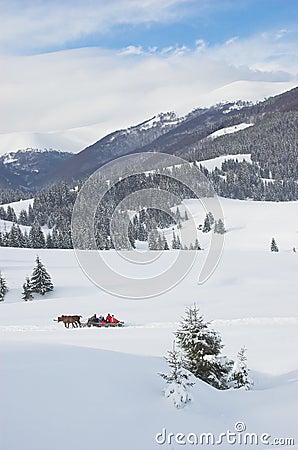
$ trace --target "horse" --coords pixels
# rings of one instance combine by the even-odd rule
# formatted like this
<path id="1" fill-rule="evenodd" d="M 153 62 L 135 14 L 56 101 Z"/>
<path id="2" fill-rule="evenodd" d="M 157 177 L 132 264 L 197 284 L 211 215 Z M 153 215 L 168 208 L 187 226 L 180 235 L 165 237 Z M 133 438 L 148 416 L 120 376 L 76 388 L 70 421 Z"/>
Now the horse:
<path id="1" fill-rule="evenodd" d="M 69 328 L 69 325 L 72 324 L 72 327 L 81 327 L 82 325 L 80 321 L 80 319 L 82 316 L 77 315 L 69 316 L 63 315 L 59 317 L 58 317 L 57 321 L 59 322 L 63 322 L 66 328 Z"/>

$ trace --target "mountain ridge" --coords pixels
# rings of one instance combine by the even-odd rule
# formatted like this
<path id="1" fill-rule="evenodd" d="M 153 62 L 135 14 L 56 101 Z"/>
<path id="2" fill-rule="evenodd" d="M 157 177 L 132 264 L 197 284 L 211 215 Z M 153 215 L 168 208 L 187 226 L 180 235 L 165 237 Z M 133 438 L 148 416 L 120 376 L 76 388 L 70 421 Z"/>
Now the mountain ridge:
<path id="1" fill-rule="evenodd" d="M 298 87 L 291 90 L 257 103 L 242 101 L 220 103 L 207 108 L 196 108 L 186 115 L 179 118 L 174 112 L 161 113 L 130 127 L 114 131 L 103 137 L 76 154 L 65 152 L 59 152 L 61 158 L 55 158 L 55 164 L 51 162 L 47 171 L 45 168 L 31 179 L 25 169 L 20 173 L 13 164 L 3 164 L 3 154 L 0 158 L 0 186 L 40 190 L 54 183 L 65 181 L 71 183 L 83 180 L 107 162 L 125 155 L 142 152 L 160 152 L 178 155 L 190 160 L 201 160 L 224 155 L 227 150 L 218 146 L 216 150 L 205 140 L 209 135 L 223 128 L 234 126 L 243 123 L 255 123 L 262 124 L 273 120 L 275 116 L 298 111 Z M 267 138 L 265 127 L 264 132 L 260 132 L 260 147 L 264 146 Z M 235 138 L 226 138 L 225 143 L 233 142 Z M 284 133 L 282 121 L 278 121 L 283 135 Z M 233 148 L 232 153 L 237 154 L 237 148 Z M 241 148 L 238 153 L 248 153 Z M 244 133 L 243 129 L 237 133 Z M 39 170 L 38 166 L 35 170 Z"/>

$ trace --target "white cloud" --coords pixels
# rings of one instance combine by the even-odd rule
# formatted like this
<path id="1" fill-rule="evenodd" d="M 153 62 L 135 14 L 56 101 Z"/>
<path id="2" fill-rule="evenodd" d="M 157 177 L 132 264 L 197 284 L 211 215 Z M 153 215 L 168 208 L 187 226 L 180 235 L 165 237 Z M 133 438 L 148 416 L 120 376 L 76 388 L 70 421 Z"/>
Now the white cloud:
<path id="1" fill-rule="evenodd" d="M 143 53 L 145 53 L 144 52 L 141 46 L 135 46 L 131 45 L 125 48 L 121 51 L 120 50 L 120 54 L 125 55 L 133 55 L 131 54 L 139 55 Z"/>
<path id="2" fill-rule="evenodd" d="M 69 43 L 94 34 L 102 34 L 107 32 L 114 26 L 121 24 L 143 24 L 172 22 L 187 13 L 187 8 L 180 8 L 184 5 L 192 4 L 194 0 L 86 0 L 82 1 L 76 0 L 53 0 L 49 1 L 21 0 L 11 0 L 8 2 L 0 0 L 0 53 L 5 54 L 28 52 L 36 52 L 40 49 L 52 48 L 56 46 L 60 48 L 64 44 Z"/>
<path id="3" fill-rule="evenodd" d="M 239 37 L 235 36 L 229 39 L 225 42 L 225 45 L 230 45 L 236 42 L 238 38 Z"/>
<path id="4" fill-rule="evenodd" d="M 121 52 L 94 48 L 67 51 L 30 56 L 0 58 L 0 118 L 2 137 L 0 135 L 0 152 L 7 151 L 6 144 L 13 145 L 8 134 L 17 133 L 18 138 L 26 132 L 26 139 L 31 136 L 28 132 L 35 132 L 45 133 L 62 130 L 63 146 L 71 135 L 63 130 L 85 126 L 84 131 L 74 134 L 80 138 L 75 140 L 80 147 L 71 146 L 72 149 L 80 150 L 82 146 L 92 144 L 98 132 L 98 139 L 108 132 L 137 123 L 161 111 L 174 110 L 183 115 L 194 107 L 215 103 L 222 100 L 243 98 L 255 100 L 287 90 L 297 85 L 297 54 L 294 42 L 287 38 L 292 35 L 288 33 L 286 38 L 281 38 L 274 42 L 271 34 L 255 36 L 245 40 L 239 39 L 211 47 L 202 41 L 197 43 L 198 47 L 193 50 L 185 47 L 174 47 L 163 49 L 146 49 L 136 46 L 130 46 Z M 49 146 L 49 139 L 53 136 L 52 147 L 56 147 L 55 140 L 60 133 L 52 133 L 46 140 Z M 98 124 L 91 130 L 89 139 L 88 131 L 93 124 Z M 26 140 L 26 147 L 31 144 Z"/>
<path id="5" fill-rule="evenodd" d="M 209 56 L 217 60 L 222 60 L 226 62 L 240 66 L 245 65 L 252 69 L 264 71 L 284 71 L 296 75 L 298 71 L 297 32 L 294 31 L 285 33 L 278 32 L 278 37 L 275 31 L 271 32 L 266 32 L 244 39 L 236 38 L 232 38 L 226 42 L 226 45 L 217 45 L 209 49 Z"/>
<path id="6" fill-rule="evenodd" d="M 205 50 L 207 45 L 206 46 L 206 42 L 202 39 L 197 39 L 195 42 L 196 47 L 197 51 L 203 51 Z"/>

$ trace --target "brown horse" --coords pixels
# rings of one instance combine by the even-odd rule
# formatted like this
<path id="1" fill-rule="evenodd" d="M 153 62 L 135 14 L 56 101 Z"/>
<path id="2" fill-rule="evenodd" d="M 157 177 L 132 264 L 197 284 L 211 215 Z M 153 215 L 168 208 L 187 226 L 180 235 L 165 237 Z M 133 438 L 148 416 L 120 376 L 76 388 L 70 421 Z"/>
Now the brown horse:
<path id="1" fill-rule="evenodd" d="M 81 327 L 82 325 L 80 321 L 80 318 L 83 316 L 75 315 L 71 315 L 73 316 L 67 315 L 63 315 L 59 317 L 58 317 L 57 321 L 59 322 L 63 322 L 66 328 L 69 328 L 70 323 L 71 324 L 73 328 L 78 326 Z"/>

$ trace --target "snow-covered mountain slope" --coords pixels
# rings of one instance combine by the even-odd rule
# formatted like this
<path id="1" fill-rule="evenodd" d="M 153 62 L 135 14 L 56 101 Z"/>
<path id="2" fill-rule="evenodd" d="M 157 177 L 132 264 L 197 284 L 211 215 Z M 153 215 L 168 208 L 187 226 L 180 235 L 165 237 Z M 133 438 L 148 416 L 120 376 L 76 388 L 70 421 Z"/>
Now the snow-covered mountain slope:
<path id="1" fill-rule="evenodd" d="M 14 152 L 18 149 L 33 148 L 54 148 L 61 151 L 67 151 L 73 153 L 79 152 L 82 148 L 98 139 L 98 137 L 105 134 L 102 129 L 102 124 L 96 124 L 92 125 L 58 131 L 44 132 L 26 132 L 4 133 L 0 133 L 0 155 L 5 153 Z"/>
<path id="2" fill-rule="evenodd" d="M 66 160 L 70 158 L 71 154 L 67 152 L 64 152 L 51 149 L 25 148 L 27 149 L 19 150 L 14 152 L 6 153 L 0 157 L 0 172 L 1 184 L 13 189 L 20 187 L 25 189 L 34 186 L 38 179 L 47 175 L 52 170 Z"/>
<path id="3" fill-rule="evenodd" d="M 56 169 L 52 170 L 49 176 L 42 181 L 45 183 L 62 180 L 73 180 L 84 179 L 104 164 L 110 161 L 150 144 L 154 141 L 179 125 L 183 118 L 178 118 L 174 112 L 161 113 L 151 118 L 136 125 L 123 129 L 118 130 L 111 133 L 84 149 L 79 153 L 73 156 L 70 160 L 63 163 Z"/>
<path id="4" fill-rule="evenodd" d="M 225 127 L 218 130 L 210 134 L 209 134 L 207 138 L 214 139 L 221 136 L 228 134 L 231 134 L 245 129 L 254 125 L 255 124 L 249 123 L 242 123 L 228 127 Z"/>
<path id="5" fill-rule="evenodd" d="M 298 202 L 279 203 L 245 202 L 221 199 L 226 221 L 225 249 L 215 272 L 205 284 L 197 285 L 197 276 L 207 251 L 198 252 L 198 257 L 190 272 L 173 290 L 151 299 L 139 300 L 122 299 L 104 292 L 91 283 L 80 268 L 72 250 L 37 250 L 53 280 L 56 290 L 44 297 L 36 296 L 33 302 L 20 301 L 21 287 L 26 275 L 31 275 L 37 251 L 32 249 L 1 248 L 1 268 L 10 289 L 0 306 L 1 414 L 0 450 L 19 450 L 25 447 L 34 450 L 153 450 L 157 448 L 181 448 L 174 440 L 164 445 L 156 443 L 156 435 L 166 430 L 167 440 L 170 433 L 213 433 L 217 436 L 230 430 L 240 439 L 245 433 L 235 430 L 235 423 L 243 422 L 247 432 L 270 435 L 270 445 L 274 438 L 298 438 L 296 425 L 298 384 L 297 333 L 297 278 L 298 254 L 290 250 L 295 244 L 298 248 L 298 231 L 296 225 Z M 255 385 L 252 391 L 233 390 L 219 392 L 198 380 L 192 390 L 193 402 L 183 410 L 177 410 L 161 395 L 165 383 L 156 373 L 168 370 L 162 357 L 172 347 L 173 335 L 186 305 L 197 302 L 206 320 L 213 320 L 212 326 L 221 333 L 225 345 L 223 353 L 234 359 L 240 347 L 246 345 L 248 362 Z M 126 322 L 127 327 L 115 329 L 97 328 L 65 329 L 62 324 L 52 321 L 61 314 L 81 314 L 84 320 L 91 315 L 109 312 Z M 128 283 L 132 283 L 131 279 L 142 274 L 142 266 L 127 263 Z M 187 206 L 193 210 L 199 221 L 203 217 L 196 201 L 187 201 Z M 280 249 L 279 253 L 269 252 L 269 245 L 273 234 Z M 118 257 L 117 252 L 105 252 L 106 261 L 115 264 Z M 220 448 L 227 450 L 232 446 L 224 440 Z M 168 252 L 171 261 L 176 252 Z M 154 270 L 161 264 L 157 258 Z M 190 443 L 183 448 L 195 448 Z M 282 448 L 295 448 L 288 444 Z"/>
<path id="6" fill-rule="evenodd" d="M 11 206 L 14 210 L 17 216 L 18 216 L 21 210 L 25 210 L 28 212 L 29 205 L 33 206 L 34 198 L 32 198 L 30 199 L 22 200 L 14 202 L 8 203 L 10 204 L 5 204 L 1 205 L 2 207 L 6 209 L 8 207 L 6 206 Z"/>
<path id="7" fill-rule="evenodd" d="M 159 114 L 134 126 L 123 127 L 104 136 L 99 125 L 88 126 L 68 131 L 75 136 L 82 150 L 58 164 L 47 163 L 48 172 L 36 167 L 30 172 L 32 176 L 30 182 L 16 171 L 10 174 L 10 169 L 16 164 L 15 157 L 9 157 L 10 163 L 0 165 L 0 187 L 17 187 L 33 189 L 41 189 L 51 184 L 62 181 L 75 182 L 84 179 L 107 162 L 127 154 L 145 152 L 160 152 L 178 155 L 190 160 L 203 160 L 227 154 L 247 153 L 248 149 L 252 155 L 252 159 L 257 162 L 261 170 L 274 172 L 277 166 L 281 165 L 281 155 L 285 154 L 291 169 L 286 165 L 282 174 L 278 173 L 275 178 L 282 176 L 285 181 L 292 180 L 295 175 L 292 162 L 296 138 L 296 130 L 298 103 L 298 88 L 256 104 L 231 100 L 213 106 L 195 109 L 184 117 L 178 117 L 172 112 Z M 51 146 L 60 149 L 72 149 L 67 145 L 56 145 L 55 138 L 52 144 L 50 137 L 46 142 L 47 147 Z M 25 140 L 17 146 L 23 148 L 28 141 Z M 86 147 L 82 142 L 95 142 Z M 41 141 L 36 140 L 37 147 L 41 147 Z M 290 198 L 297 198 L 296 194 Z"/>

